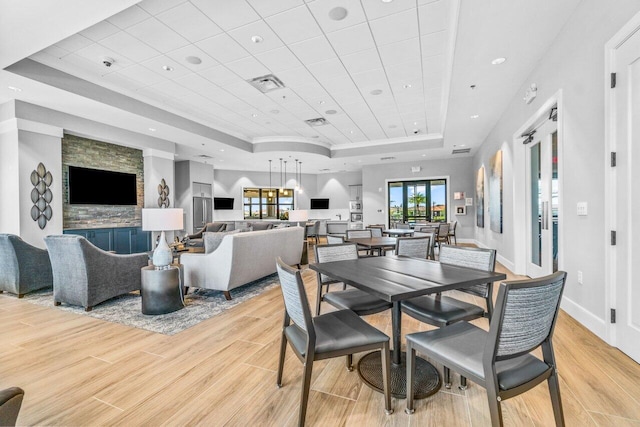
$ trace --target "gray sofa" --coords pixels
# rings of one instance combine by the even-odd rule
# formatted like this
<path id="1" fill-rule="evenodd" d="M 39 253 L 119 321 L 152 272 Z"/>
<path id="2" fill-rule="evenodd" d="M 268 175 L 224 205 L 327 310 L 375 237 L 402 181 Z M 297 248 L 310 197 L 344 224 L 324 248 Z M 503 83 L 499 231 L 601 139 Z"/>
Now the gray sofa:
<path id="1" fill-rule="evenodd" d="M 125 255 L 114 254 L 101 250 L 89 242 L 82 236 L 71 235 L 48 236 L 44 239 L 48 249 L 53 272 L 54 304 L 59 305 L 63 303 L 82 306 L 89 312 L 94 306 L 116 296 L 140 289 L 141 281 L 141 268 L 149 264 L 148 253 Z"/>
<path id="2" fill-rule="evenodd" d="M 46 250 L 37 248 L 25 242 L 19 236 L 8 234 L 0 234 L 0 293 L 6 291 L 15 294 L 20 298 L 25 294 L 42 288 L 51 287 L 53 284 L 53 279 L 51 266 L 48 254 Z"/>

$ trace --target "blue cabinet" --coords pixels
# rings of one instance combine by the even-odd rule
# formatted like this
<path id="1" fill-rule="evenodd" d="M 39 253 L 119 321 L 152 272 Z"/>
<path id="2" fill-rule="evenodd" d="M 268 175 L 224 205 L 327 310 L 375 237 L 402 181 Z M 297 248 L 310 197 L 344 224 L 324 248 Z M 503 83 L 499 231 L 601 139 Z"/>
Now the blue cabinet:
<path id="1" fill-rule="evenodd" d="M 120 254 L 127 254 L 151 251 L 151 233 L 143 230 L 139 227 L 121 227 L 119 228 L 81 229 L 74 229 L 64 230 L 64 234 L 74 234 L 83 236 L 90 242 L 96 246 L 106 251 L 113 251 Z"/>

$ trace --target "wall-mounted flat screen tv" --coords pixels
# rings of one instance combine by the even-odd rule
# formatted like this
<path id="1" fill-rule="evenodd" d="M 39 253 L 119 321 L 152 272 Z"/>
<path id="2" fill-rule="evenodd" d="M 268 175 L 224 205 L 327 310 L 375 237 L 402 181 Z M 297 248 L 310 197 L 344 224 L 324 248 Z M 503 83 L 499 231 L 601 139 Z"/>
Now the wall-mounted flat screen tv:
<path id="1" fill-rule="evenodd" d="M 136 174 L 116 172 L 103 170 L 69 166 L 68 184 L 69 188 L 69 204 L 108 205 L 137 205 L 137 191 Z"/>
<path id="2" fill-rule="evenodd" d="M 327 198 L 319 198 L 313 199 L 314 198 L 310 199 L 310 209 L 329 209 L 329 199 Z"/>
<path id="3" fill-rule="evenodd" d="M 233 210 L 234 200 L 234 198 L 214 197 L 214 210 Z"/>

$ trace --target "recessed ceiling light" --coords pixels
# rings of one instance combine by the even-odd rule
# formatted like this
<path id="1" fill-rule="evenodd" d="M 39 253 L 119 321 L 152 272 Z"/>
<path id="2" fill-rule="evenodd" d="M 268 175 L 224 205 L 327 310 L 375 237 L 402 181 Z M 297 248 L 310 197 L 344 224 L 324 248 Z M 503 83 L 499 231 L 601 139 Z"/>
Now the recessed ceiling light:
<path id="1" fill-rule="evenodd" d="M 220 152 L 224 152 L 226 150 L 222 149 L 219 149 Z"/>
<path id="2" fill-rule="evenodd" d="M 8 86 L 8 89 L 12 90 L 16 92 L 21 92 L 22 90 L 23 89 L 13 86 Z"/>
<path id="3" fill-rule="evenodd" d="M 202 63 L 202 61 L 199 57 L 195 56 L 189 56 L 185 57 L 185 59 L 187 62 L 195 65 L 198 65 Z"/>
<path id="4" fill-rule="evenodd" d="M 270 113 L 275 114 L 279 114 L 280 111 L 276 109 L 272 110 L 271 109 Z"/>
<path id="5" fill-rule="evenodd" d="M 326 104 L 324 103 L 326 102 L 322 100 L 318 102 L 320 105 Z"/>
<path id="6" fill-rule="evenodd" d="M 420 156 L 425 157 L 426 157 L 426 154 L 423 154 Z"/>
<path id="7" fill-rule="evenodd" d="M 312 138 L 317 139 L 320 137 L 317 135 L 313 135 Z"/>
<path id="8" fill-rule="evenodd" d="M 410 88 L 413 86 L 410 84 L 405 84 L 403 87 L 406 89 Z"/>
<path id="9" fill-rule="evenodd" d="M 219 159 L 219 162 L 224 162 L 224 160 L 223 159 Z"/>
<path id="10" fill-rule="evenodd" d="M 335 114 L 338 112 L 335 110 L 326 110 L 325 113 L 331 115 L 331 114 Z"/>
<path id="11" fill-rule="evenodd" d="M 154 132 L 157 130 L 154 128 L 149 128 L 150 131 Z"/>
<path id="12" fill-rule="evenodd" d="M 339 21 L 345 19 L 348 14 L 348 10 L 342 7 L 335 7 L 329 11 L 328 15 L 332 20 Z"/>
<path id="13" fill-rule="evenodd" d="M 502 57 L 498 57 L 491 61 L 491 64 L 494 65 L 499 65 L 505 62 L 506 60 L 506 58 Z"/>
<path id="14" fill-rule="evenodd" d="M 393 1 L 394 0 L 382 0 L 383 3 L 389 3 Z"/>
<path id="15" fill-rule="evenodd" d="M 475 119 L 479 118 L 479 115 L 477 114 L 472 115 L 470 117 L 471 119 Z"/>
<path id="16" fill-rule="evenodd" d="M 417 126 L 418 124 L 418 122 L 413 122 L 414 126 Z"/>
<path id="17" fill-rule="evenodd" d="M 264 38 L 258 35 L 255 35 L 251 37 L 251 41 L 256 44 L 259 43 L 263 42 Z"/>
<path id="18" fill-rule="evenodd" d="M 256 117 L 258 117 L 258 114 L 253 113 L 251 116 L 255 118 Z"/>
<path id="19" fill-rule="evenodd" d="M 169 71 L 169 72 L 174 70 L 174 68 L 168 65 L 163 65 L 162 68 L 163 70 L 168 71 Z"/>
<path id="20" fill-rule="evenodd" d="M 362 161 L 363 160 L 358 160 L 358 163 L 361 163 Z"/>
<path id="21" fill-rule="evenodd" d="M 352 130 L 350 130 L 350 134 L 354 134 L 354 131 Z"/>
<path id="22" fill-rule="evenodd" d="M 463 147 L 467 146 L 465 145 L 467 144 L 461 144 L 458 146 Z"/>
<path id="23" fill-rule="evenodd" d="M 375 89 L 370 92 L 371 95 L 380 95 L 383 91 L 379 89 Z"/>
<path id="24" fill-rule="evenodd" d="M 397 125 L 391 124 L 393 125 L 389 125 L 388 128 L 393 129 L 397 128 Z"/>

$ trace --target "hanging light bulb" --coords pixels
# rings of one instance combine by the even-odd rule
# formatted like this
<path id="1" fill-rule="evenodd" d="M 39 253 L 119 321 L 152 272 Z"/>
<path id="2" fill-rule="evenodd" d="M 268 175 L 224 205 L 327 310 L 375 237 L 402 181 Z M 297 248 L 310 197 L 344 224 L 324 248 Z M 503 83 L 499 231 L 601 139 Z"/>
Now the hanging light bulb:
<path id="1" fill-rule="evenodd" d="M 300 176 L 298 181 L 299 185 L 298 193 L 303 193 L 302 182 L 301 183 L 302 175 L 302 163 L 300 160 L 299 165 L 299 170 Z"/>
<path id="2" fill-rule="evenodd" d="M 284 164 L 284 181 L 286 187 L 287 184 L 287 168 L 286 170 L 287 165 L 287 161 L 285 159 Z M 288 195 L 288 192 L 286 188 L 284 188 L 283 194 L 286 196 Z"/>
<path id="3" fill-rule="evenodd" d="M 274 194 L 272 190 L 272 160 L 269 160 L 269 186 L 268 197 L 271 198 L 275 195 Z"/>
<path id="4" fill-rule="evenodd" d="M 296 164 L 295 175 L 294 182 L 295 180 L 295 191 L 298 191 L 300 187 L 299 188 L 298 179 L 298 159 L 295 159 Z"/>
<path id="5" fill-rule="evenodd" d="M 279 190 L 281 194 L 283 191 L 282 173 L 282 158 L 280 158 L 280 188 Z"/>

